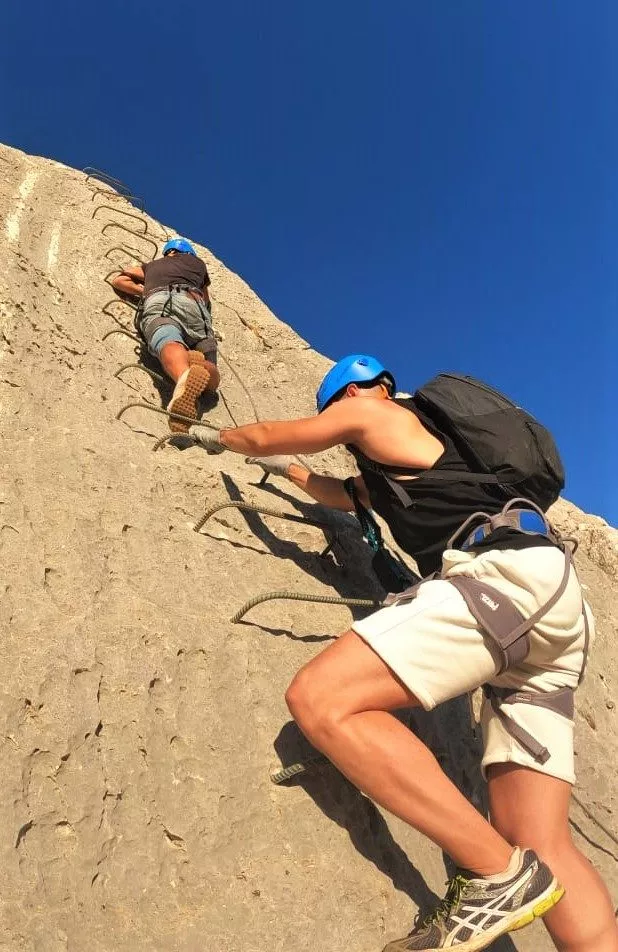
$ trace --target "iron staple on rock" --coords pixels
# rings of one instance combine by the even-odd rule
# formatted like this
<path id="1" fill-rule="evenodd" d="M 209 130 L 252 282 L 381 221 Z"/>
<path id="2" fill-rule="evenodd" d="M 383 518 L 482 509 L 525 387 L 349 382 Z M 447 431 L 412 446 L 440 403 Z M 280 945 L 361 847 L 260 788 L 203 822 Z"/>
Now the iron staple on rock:
<path id="1" fill-rule="evenodd" d="M 310 525 L 321 529 L 326 533 L 332 533 L 332 537 L 328 541 L 327 545 L 320 553 L 320 557 L 324 557 L 332 548 L 333 544 L 338 540 L 338 534 L 329 523 L 282 511 L 240 501 L 233 501 L 220 504 L 207 510 L 194 526 L 194 531 L 199 533 L 207 521 L 215 514 L 223 509 L 232 508 L 242 511 L 253 512 L 274 517 L 304 525 Z"/>
<path id="2" fill-rule="evenodd" d="M 291 600 L 325 604 L 346 605 L 352 607 L 361 607 L 377 609 L 381 604 L 379 600 L 375 599 L 345 598 L 333 596 L 327 596 L 308 594 L 304 594 L 286 591 L 276 591 L 257 596 L 247 602 L 229 619 L 234 624 L 238 623 L 250 609 L 264 602 L 271 600 Z"/>

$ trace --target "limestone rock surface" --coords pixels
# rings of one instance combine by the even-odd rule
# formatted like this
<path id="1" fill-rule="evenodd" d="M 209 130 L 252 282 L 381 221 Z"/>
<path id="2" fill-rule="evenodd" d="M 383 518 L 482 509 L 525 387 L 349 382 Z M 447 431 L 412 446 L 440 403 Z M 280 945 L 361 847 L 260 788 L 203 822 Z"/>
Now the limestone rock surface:
<path id="1" fill-rule="evenodd" d="M 331 767 L 318 770 L 296 785 L 274 786 L 268 775 L 273 766 L 295 762 L 304 750 L 285 708 L 283 693 L 294 672 L 350 623 L 350 608 L 276 600 L 254 607 L 239 625 L 229 619 L 250 597 L 275 590 L 349 597 L 380 597 L 355 521 L 312 505 L 279 479 L 258 487 L 260 473 L 233 454 L 210 457 L 198 448 L 152 447 L 168 430 L 164 415 L 132 407 L 118 421 L 115 414 L 130 401 L 166 402 L 170 392 L 139 368 L 117 369 L 137 360 L 135 342 L 119 333 L 102 340 L 107 331 L 131 325 L 131 313 L 103 280 L 114 267 L 153 255 L 171 231 L 142 213 L 111 188 L 57 163 L 0 146 L 1 269 L 0 276 L 0 621 L 0 745 L 0 951 L 5 952 L 342 952 L 375 952 L 410 926 L 416 911 L 441 892 L 447 873 L 440 851 L 366 800 Z M 579 698 L 577 723 L 578 799 L 572 811 L 573 835 L 616 892 L 616 691 L 618 532 L 561 500 L 553 517 L 581 541 L 576 562 L 597 617 L 598 639 Z M 212 278 L 215 323 L 222 336 L 223 397 L 205 418 L 221 425 L 261 418 L 283 418 L 313 412 L 313 392 L 329 363 L 267 309 L 245 282 L 202 247 Z M 464 699 L 429 717 L 416 717 L 416 726 L 467 795 L 482 804 L 477 740 Z M 192 527 L 207 508 L 236 499 L 328 521 L 338 536 L 332 551 L 321 558 L 326 536 L 320 528 L 226 508 L 213 516 L 198 534 Z M 494 945 L 498 951 L 551 949 L 541 924 Z M 353 472 L 345 453 L 328 453 L 311 461 L 319 471 Z"/>

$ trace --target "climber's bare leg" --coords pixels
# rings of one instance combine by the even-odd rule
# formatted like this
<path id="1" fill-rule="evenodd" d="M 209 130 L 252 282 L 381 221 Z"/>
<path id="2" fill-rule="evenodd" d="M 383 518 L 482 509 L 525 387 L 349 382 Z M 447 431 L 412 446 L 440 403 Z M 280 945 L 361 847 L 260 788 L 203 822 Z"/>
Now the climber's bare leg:
<path id="1" fill-rule="evenodd" d="M 166 373 L 172 380 L 177 381 L 182 374 L 189 368 L 188 351 L 184 345 L 175 341 L 171 341 L 163 345 L 160 352 L 159 359 L 163 368 Z"/>
<path id="2" fill-rule="evenodd" d="M 429 837 L 452 857 L 457 864 L 483 876 L 502 872 L 508 865 L 514 848 L 471 805 L 445 775 L 432 754 L 415 735 L 388 712 L 400 708 L 419 706 L 418 700 L 393 673 L 374 651 L 354 631 L 348 631 L 297 673 L 286 695 L 289 709 L 305 735 L 321 751 L 361 790 L 378 803 Z"/>
<path id="3" fill-rule="evenodd" d="M 559 952 L 618 952 L 618 930 L 610 897 L 602 880 L 591 864 L 577 849 L 572 840 L 568 820 L 571 786 L 566 782 L 531 769 L 512 764 L 495 764 L 488 768 L 491 822 L 508 842 L 532 847 L 547 864 L 566 890 L 565 896 L 543 919 Z"/>

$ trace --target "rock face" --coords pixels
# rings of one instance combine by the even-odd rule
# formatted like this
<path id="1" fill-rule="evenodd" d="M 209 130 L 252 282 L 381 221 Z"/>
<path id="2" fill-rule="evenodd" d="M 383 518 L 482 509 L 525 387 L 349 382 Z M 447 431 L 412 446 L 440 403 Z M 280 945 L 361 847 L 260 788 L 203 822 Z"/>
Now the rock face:
<path id="1" fill-rule="evenodd" d="M 132 317 L 122 302 L 101 310 L 114 296 L 103 278 L 113 267 L 159 249 L 167 231 L 126 202 L 80 172 L 0 146 L 3 269 L 0 317 L 0 426 L 2 434 L 0 505 L 1 728 L 2 762 L 0 809 L 0 950 L 36 952 L 170 952 L 294 950 L 374 952 L 409 926 L 417 909 L 441 891 L 446 874 L 441 852 L 365 799 L 331 768 L 319 769 L 294 786 L 273 786 L 269 769 L 296 761 L 303 748 L 285 708 L 283 693 L 295 670 L 350 623 L 348 607 L 274 600 L 254 608 L 239 625 L 229 618 L 248 598 L 274 590 L 357 597 L 379 596 L 354 519 L 315 507 L 279 479 L 258 488 L 258 473 L 236 456 L 210 457 L 197 448 L 152 447 L 168 430 L 164 415 L 133 407 L 118 421 L 115 414 L 129 401 L 149 400 L 161 407 L 161 396 L 143 369 L 116 370 L 136 360 L 134 343 L 124 335 L 101 336 Z M 618 847 L 607 831 L 616 831 L 614 775 L 616 760 L 616 604 L 611 592 L 618 576 L 618 532 L 562 501 L 553 518 L 579 538 L 578 567 L 597 617 L 598 637 L 577 712 L 579 780 L 572 816 L 573 835 L 615 890 Z M 271 313 L 244 282 L 201 248 L 212 275 L 215 325 L 223 336 L 223 397 L 207 418 L 225 424 L 260 418 L 312 413 L 312 394 L 328 363 Z M 415 723 L 462 789 L 480 805 L 483 797 L 477 766 L 478 743 L 463 699 Z M 339 535 L 332 552 L 321 559 L 322 529 L 228 508 L 214 515 L 198 534 L 191 529 L 205 509 L 235 499 L 329 521 Z M 546 950 L 552 945 L 537 924 L 494 949 Z M 312 462 L 326 471 L 352 471 L 343 454 L 330 453 Z M 242 376 L 251 400 L 229 366 Z"/>

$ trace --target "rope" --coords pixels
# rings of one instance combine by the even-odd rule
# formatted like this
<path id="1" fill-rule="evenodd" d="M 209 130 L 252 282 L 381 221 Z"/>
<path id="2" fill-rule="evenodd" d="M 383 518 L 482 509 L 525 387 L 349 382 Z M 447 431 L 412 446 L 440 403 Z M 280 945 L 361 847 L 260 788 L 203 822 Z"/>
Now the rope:
<path id="1" fill-rule="evenodd" d="M 226 357 L 219 347 L 218 352 L 224 361 L 237 379 L 245 393 L 252 407 L 256 422 L 261 422 L 255 403 L 247 387 L 240 376 Z M 297 460 L 302 465 L 311 471 L 311 467 L 304 457 L 293 454 L 293 458 Z M 236 427 L 238 427 L 237 423 L 234 419 L 224 398 L 225 405 Z M 237 314 L 239 313 L 233 308 L 229 308 Z M 226 308 L 230 305 L 224 305 Z"/>
<path id="2" fill-rule="evenodd" d="M 227 508 L 234 508 L 244 511 L 250 511 L 279 518 L 297 523 L 315 526 L 324 530 L 328 530 L 332 531 L 332 527 L 326 522 L 307 518 L 302 516 L 273 509 L 261 507 L 261 506 L 240 501 L 233 501 L 220 504 L 207 510 L 194 527 L 194 532 L 199 532 L 208 520 L 217 512 Z"/>
<path id="3" fill-rule="evenodd" d="M 260 419 L 256 405 L 247 387 L 241 377 L 234 368 L 230 361 L 223 353 L 219 347 L 218 349 L 218 353 L 236 378 L 247 397 L 252 408 L 255 419 L 256 422 L 260 422 Z"/>
<path id="4" fill-rule="evenodd" d="M 571 795 L 573 800 L 577 803 L 588 818 L 593 822 L 618 846 L 618 836 L 612 832 L 609 828 L 600 821 L 582 801 L 578 796 L 573 793 Z"/>
<path id="5" fill-rule="evenodd" d="M 239 425 L 232 412 L 229 406 L 228 402 L 222 389 L 218 388 L 218 393 L 235 427 L 238 427 Z"/>
<path id="6" fill-rule="evenodd" d="M 375 599 L 341 598 L 332 596 L 310 595 L 284 591 L 278 591 L 257 596 L 243 605 L 230 620 L 234 624 L 239 622 L 250 609 L 268 600 L 282 599 L 318 603 L 344 605 L 356 607 L 378 608 L 381 603 Z"/>

